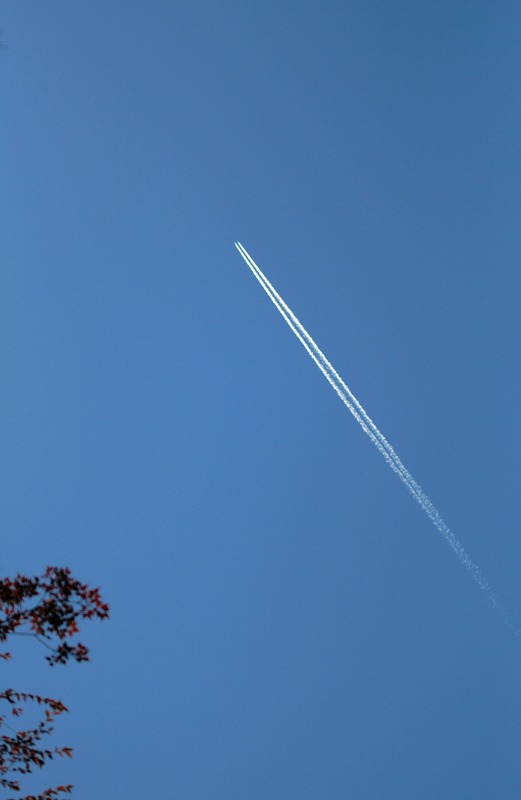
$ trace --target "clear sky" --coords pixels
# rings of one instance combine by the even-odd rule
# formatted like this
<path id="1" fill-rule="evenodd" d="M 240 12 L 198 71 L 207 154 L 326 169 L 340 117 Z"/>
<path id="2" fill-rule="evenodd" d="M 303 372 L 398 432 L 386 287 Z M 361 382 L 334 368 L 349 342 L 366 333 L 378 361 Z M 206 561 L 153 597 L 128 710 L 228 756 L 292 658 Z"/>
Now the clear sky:
<path id="1" fill-rule="evenodd" d="M 206 800 L 519 800 L 521 788 L 521 645 L 326 383 L 242 261 L 232 242 L 240 240 L 311 333 L 427 493 L 514 616 L 521 619 L 519 454 L 521 250 L 521 6 L 516 1 L 347 0 L 343 2 L 204 0 L 41 2 L 0 2 L 2 243 L 3 465 L 1 573 L 39 572 L 48 564 L 69 565 L 80 578 L 101 587 L 112 608 L 111 621 L 84 630 L 93 658 L 91 665 L 48 670 L 36 643 L 24 642 L 15 662 L 4 666 L 6 686 L 57 695 L 72 708 L 55 741 L 75 747 L 75 760 L 38 776 L 38 786 L 73 781 L 78 800 L 155 797 Z"/>

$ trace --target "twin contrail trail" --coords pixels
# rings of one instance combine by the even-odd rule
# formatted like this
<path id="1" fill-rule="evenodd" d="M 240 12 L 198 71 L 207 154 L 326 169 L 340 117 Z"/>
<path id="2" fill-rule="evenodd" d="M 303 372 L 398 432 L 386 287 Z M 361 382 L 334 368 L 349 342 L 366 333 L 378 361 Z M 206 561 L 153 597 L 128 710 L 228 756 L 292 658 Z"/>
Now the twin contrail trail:
<path id="1" fill-rule="evenodd" d="M 349 389 L 306 330 L 241 244 L 235 241 L 235 246 L 258 281 L 287 323 L 321 371 L 390 467 L 397 475 L 440 533 L 487 596 L 504 621 L 519 634 L 518 628 L 511 620 L 509 615 L 502 607 L 496 595 L 484 578 L 479 568 L 472 560 L 454 534 L 444 521 L 421 487 L 408 471 L 390 444 Z"/>

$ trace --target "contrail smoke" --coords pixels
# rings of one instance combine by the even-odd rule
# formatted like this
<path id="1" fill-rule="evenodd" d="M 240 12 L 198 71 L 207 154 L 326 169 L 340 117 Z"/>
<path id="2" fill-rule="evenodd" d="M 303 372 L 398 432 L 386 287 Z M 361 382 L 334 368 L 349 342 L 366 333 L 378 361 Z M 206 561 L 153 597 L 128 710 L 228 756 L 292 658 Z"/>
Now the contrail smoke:
<path id="1" fill-rule="evenodd" d="M 466 567 L 507 624 L 519 634 L 519 631 L 499 602 L 497 596 L 483 577 L 479 568 L 471 559 L 423 490 L 408 471 L 388 441 L 380 431 L 297 318 L 283 300 L 244 248 L 239 242 L 235 242 L 236 247 L 258 281 L 287 323 L 321 371 L 390 467 L 398 476 L 438 530 L 457 555 L 462 564 Z"/>

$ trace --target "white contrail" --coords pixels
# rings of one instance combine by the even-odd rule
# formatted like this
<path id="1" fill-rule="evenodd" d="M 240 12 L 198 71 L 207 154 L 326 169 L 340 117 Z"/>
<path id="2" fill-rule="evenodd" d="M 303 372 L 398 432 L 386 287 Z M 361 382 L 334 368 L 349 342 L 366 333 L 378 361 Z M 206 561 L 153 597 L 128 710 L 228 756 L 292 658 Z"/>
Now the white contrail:
<path id="1" fill-rule="evenodd" d="M 239 242 L 234 242 L 237 249 L 265 291 L 309 354 L 391 468 L 396 473 L 442 535 L 455 552 L 463 565 L 468 569 L 480 587 L 507 623 L 519 633 L 518 629 L 512 622 L 507 612 L 503 610 L 496 595 L 483 577 L 479 568 L 471 559 L 423 490 L 410 474 L 390 444 L 374 423 L 300 322 L 280 296 L 245 249 Z"/>
<path id="2" fill-rule="evenodd" d="M 396 471 L 420 504 L 430 516 L 438 518 L 439 523 L 445 525 L 447 539 L 464 564 L 471 569 L 472 563 L 452 533 L 443 522 L 434 506 L 419 485 L 410 474 L 390 444 L 369 416 L 311 337 L 263 273 L 240 243 L 236 243 L 237 248 L 250 268 L 285 319 L 309 352 L 313 351 L 314 359 L 319 365 L 352 413 L 354 413 L 352 406 L 357 409 L 359 415 L 376 438 L 380 444 L 381 448 L 374 442 L 391 467 Z M 392 463 L 388 460 L 387 455 L 391 458 Z M 355 418 L 360 422 L 356 413 Z"/>
<path id="3" fill-rule="evenodd" d="M 265 289 L 276 305 L 282 307 L 286 313 L 283 315 L 290 318 L 324 367 L 330 374 L 337 385 L 341 387 L 343 391 L 357 410 L 368 426 L 379 440 L 399 469 L 407 478 L 408 482 L 415 493 L 422 495 L 422 490 L 410 475 L 394 450 L 341 378 L 311 337 L 262 272 L 239 242 L 235 244 L 237 248 Z"/>

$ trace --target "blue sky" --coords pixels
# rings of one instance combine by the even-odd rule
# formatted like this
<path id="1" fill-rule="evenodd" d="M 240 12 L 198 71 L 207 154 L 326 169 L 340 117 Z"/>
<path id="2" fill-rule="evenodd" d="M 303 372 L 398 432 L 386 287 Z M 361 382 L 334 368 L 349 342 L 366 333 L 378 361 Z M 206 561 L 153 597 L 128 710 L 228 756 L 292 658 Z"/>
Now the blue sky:
<path id="1" fill-rule="evenodd" d="M 425 490 L 513 615 L 521 618 L 519 572 L 520 252 L 521 10 L 516 2 L 270 2 L 28 3 L 1 2 L 4 49 L 0 51 L 2 184 L 3 520 L 2 574 L 37 573 L 48 564 L 69 565 L 79 577 L 101 587 L 112 608 L 111 622 L 84 630 L 94 658 L 89 666 L 48 671 L 36 646 L 24 642 L 4 679 L 22 690 L 54 693 L 72 708 L 56 739 L 75 748 L 75 760 L 39 776 L 37 783 L 75 782 L 77 798 L 168 796 L 185 800 L 453 800 L 518 800 L 521 775 L 519 643 L 338 400 L 261 290 L 232 244 L 239 238 L 313 336 Z"/>

